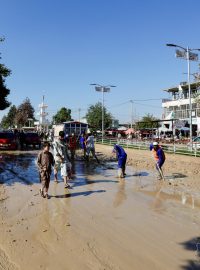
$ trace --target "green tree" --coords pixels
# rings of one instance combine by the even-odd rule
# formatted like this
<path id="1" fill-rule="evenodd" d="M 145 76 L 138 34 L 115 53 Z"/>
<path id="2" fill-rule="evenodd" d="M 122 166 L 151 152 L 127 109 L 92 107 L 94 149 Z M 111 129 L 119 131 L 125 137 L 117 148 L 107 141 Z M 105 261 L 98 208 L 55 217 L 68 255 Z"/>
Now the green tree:
<path id="1" fill-rule="evenodd" d="M 62 123 L 66 121 L 71 121 L 71 110 L 66 108 L 67 107 L 62 107 L 53 117 L 53 122 L 54 124 L 58 124 Z"/>
<path id="2" fill-rule="evenodd" d="M 28 126 L 28 118 L 36 119 L 34 117 L 34 113 L 35 111 L 31 103 L 29 98 L 26 98 L 23 102 L 17 109 L 16 115 L 15 117 L 15 121 L 18 127 L 27 126 Z"/>
<path id="3" fill-rule="evenodd" d="M 157 128 L 158 126 L 158 122 L 155 121 L 159 120 L 151 114 L 145 114 L 147 115 L 143 116 L 142 120 L 137 123 L 137 128 L 141 129 L 150 128 Z"/>
<path id="4" fill-rule="evenodd" d="M 11 74 L 11 72 L 5 65 L 0 63 L 0 110 L 3 110 L 10 106 L 10 102 L 8 102 L 7 97 L 9 95 L 10 91 L 6 86 L 5 83 L 5 78 Z M 0 42 L 4 41 L 4 39 L 2 38 L 0 38 Z M 1 60 L 1 56 L 0 58 Z"/>
<path id="5" fill-rule="evenodd" d="M 86 117 L 88 124 L 95 128 L 96 129 L 102 129 L 102 104 L 103 103 L 99 102 L 94 105 L 91 105 L 88 109 L 87 114 L 86 112 Z M 105 107 L 103 108 L 104 112 L 104 127 L 107 128 L 111 125 L 112 121 L 112 116 L 108 111 L 107 113 L 107 109 Z"/>
<path id="6" fill-rule="evenodd" d="M 1 123 L 1 128 L 6 129 L 10 128 L 9 127 L 9 125 L 7 121 L 7 117 L 5 114 L 2 118 Z"/>
<path id="7" fill-rule="evenodd" d="M 15 118 L 17 111 L 17 109 L 15 105 L 12 105 L 10 108 L 10 109 L 7 115 L 2 118 L 1 125 L 4 129 L 12 128 L 15 127 Z"/>

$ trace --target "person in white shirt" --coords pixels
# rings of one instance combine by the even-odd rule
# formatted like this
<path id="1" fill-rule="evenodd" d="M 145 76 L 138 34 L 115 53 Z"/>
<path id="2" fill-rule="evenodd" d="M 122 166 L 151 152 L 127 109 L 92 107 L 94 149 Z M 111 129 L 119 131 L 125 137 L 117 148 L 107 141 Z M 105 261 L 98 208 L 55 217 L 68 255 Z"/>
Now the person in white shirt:
<path id="1" fill-rule="evenodd" d="M 57 174 L 59 169 L 61 170 L 61 176 L 64 180 L 65 188 L 70 188 L 70 186 L 68 183 L 68 181 L 71 177 L 71 164 L 69 156 L 68 151 L 67 145 L 64 139 L 64 133 L 65 132 L 61 131 L 59 133 L 59 139 L 55 140 L 54 143 L 54 160 L 55 158 L 54 172 L 55 182 L 58 182 Z"/>

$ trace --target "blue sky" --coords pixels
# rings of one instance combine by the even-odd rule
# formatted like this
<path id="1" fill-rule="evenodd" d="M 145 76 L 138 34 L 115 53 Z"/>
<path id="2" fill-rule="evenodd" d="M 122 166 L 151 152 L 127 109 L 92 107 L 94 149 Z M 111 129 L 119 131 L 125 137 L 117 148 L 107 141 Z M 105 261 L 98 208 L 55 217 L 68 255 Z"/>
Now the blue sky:
<path id="1" fill-rule="evenodd" d="M 166 1 L 157 0 L 33 0 L 0 0 L 1 14 L 0 35 L 6 38 L 5 42 L 0 44 L 0 51 L 2 55 L 1 63 L 5 63 L 12 71 L 12 75 L 5 81 L 11 92 L 8 99 L 17 106 L 28 96 L 36 111 L 44 93 L 50 116 L 62 107 L 71 108 L 73 117 L 78 119 L 78 108 L 81 108 L 81 117 L 85 114 L 88 106 L 101 100 L 101 94 L 94 90 L 90 83 L 98 83 L 103 85 L 112 84 L 117 85 L 105 97 L 105 105 L 112 114 L 122 122 L 130 122 L 131 104 L 127 101 L 134 100 L 134 116 L 141 117 L 147 113 L 151 113 L 158 117 L 162 115 L 161 99 L 169 96 L 162 90 L 187 80 L 187 75 L 182 74 L 188 70 L 186 61 L 174 58 L 175 50 L 164 45 L 168 43 L 173 43 L 192 48 L 200 48 L 200 37 L 198 32 L 200 0 L 170 0 Z M 192 63 L 190 72 L 196 72 L 198 68 L 198 63 Z M 5 114 L 7 110 L 0 113 L 0 117 Z"/>

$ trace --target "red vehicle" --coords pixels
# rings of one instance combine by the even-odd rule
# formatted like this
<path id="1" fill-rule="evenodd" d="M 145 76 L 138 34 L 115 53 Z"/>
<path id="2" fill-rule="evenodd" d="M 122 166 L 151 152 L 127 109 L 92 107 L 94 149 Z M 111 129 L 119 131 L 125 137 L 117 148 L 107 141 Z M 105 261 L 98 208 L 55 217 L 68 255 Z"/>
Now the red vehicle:
<path id="1" fill-rule="evenodd" d="M 0 149 L 15 150 L 17 149 L 18 145 L 18 140 L 15 134 L 11 132 L 0 132 Z"/>
<path id="2" fill-rule="evenodd" d="M 37 144 L 40 149 L 41 145 L 41 139 L 37 133 L 33 132 L 26 132 L 28 133 L 24 133 L 24 144 L 26 144 L 26 146 L 31 145 L 33 145 L 34 148 Z"/>

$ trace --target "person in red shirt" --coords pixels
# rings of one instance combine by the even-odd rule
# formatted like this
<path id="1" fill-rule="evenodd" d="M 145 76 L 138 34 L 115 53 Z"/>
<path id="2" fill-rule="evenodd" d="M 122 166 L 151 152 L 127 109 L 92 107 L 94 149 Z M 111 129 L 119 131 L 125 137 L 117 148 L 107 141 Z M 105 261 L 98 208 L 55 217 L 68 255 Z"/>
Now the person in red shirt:
<path id="1" fill-rule="evenodd" d="M 74 133 L 73 132 L 69 138 L 69 148 L 71 155 L 71 159 L 74 159 L 75 155 L 76 147 L 77 142 L 76 137 Z"/>

